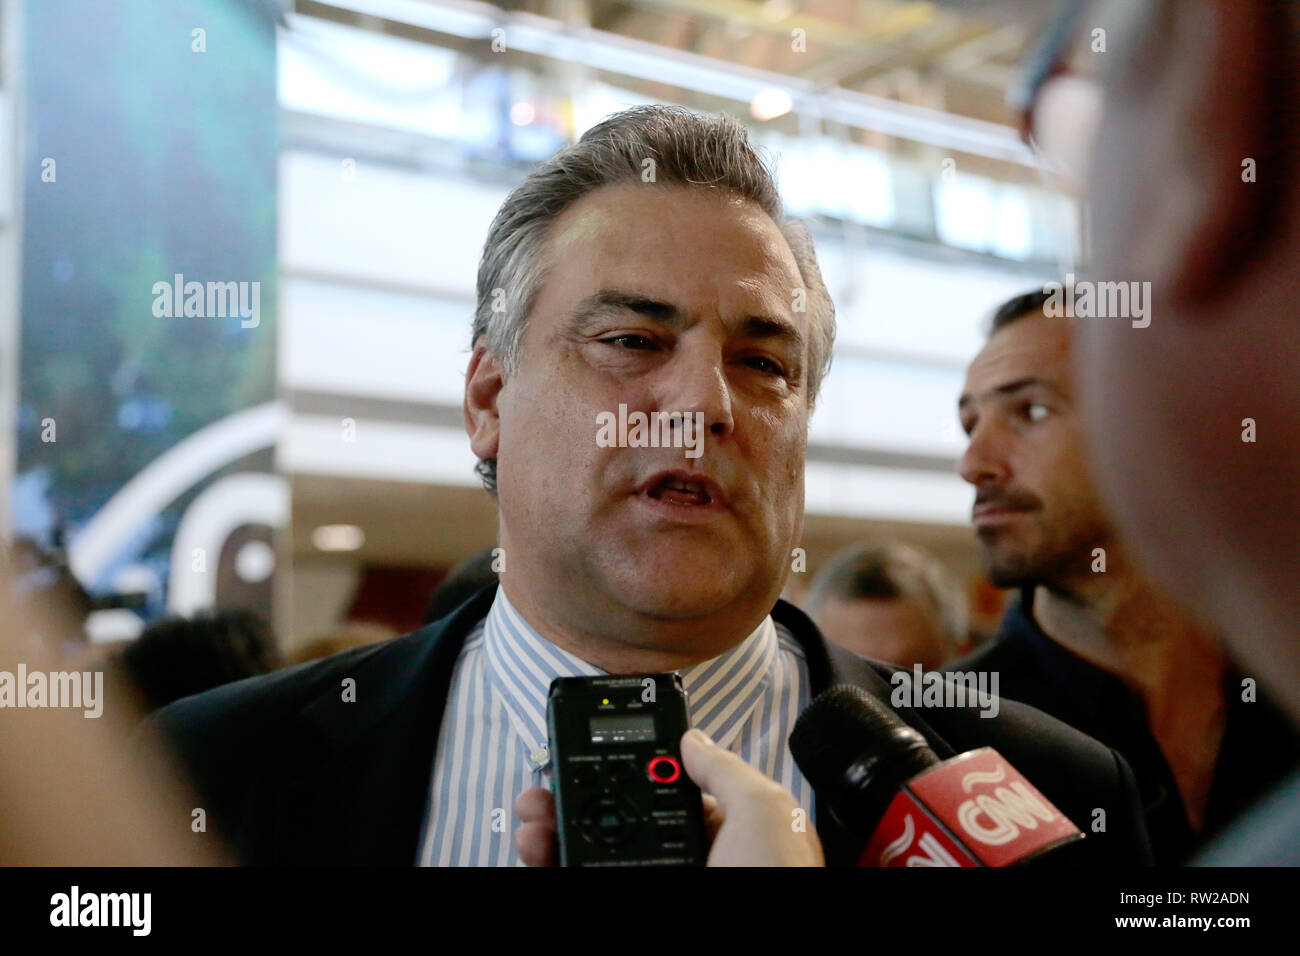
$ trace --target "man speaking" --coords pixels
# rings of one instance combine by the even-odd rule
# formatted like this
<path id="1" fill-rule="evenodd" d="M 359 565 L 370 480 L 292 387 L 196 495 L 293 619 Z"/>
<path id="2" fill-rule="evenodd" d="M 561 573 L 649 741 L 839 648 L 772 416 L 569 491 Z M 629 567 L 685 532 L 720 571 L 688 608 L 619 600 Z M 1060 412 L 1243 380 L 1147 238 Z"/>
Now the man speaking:
<path id="1" fill-rule="evenodd" d="M 890 669 L 828 646 L 806 616 L 778 599 L 802 534 L 807 424 L 833 348 L 834 316 L 806 231 L 783 217 L 776 186 L 739 123 L 656 105 L 617 113 L 532 172 L 505 202 L 491 226 L 481 261 L 463 414 L 480 473 L 499 505 L 500 587 L 485 589 L 450 615 L 409 636 L 180 701 L 155 718 L 192 772 L 214 827 L 228 838 L 243 863 L 508 865 L 520 863 L 510 811 L 524 792 L 551 785 L 545 713 L 548 685 L 560 676 L 681 672 L 693 724 L 737 758 L 700 783 L 733 794 L 726 766 L 755 768 L 789 804 L 772 819 L 809 824 L 805 846 L 772 862 L 821 862 L 818 834 L 828 863 L 851 859 L 857 847 L 817 806 L 785 743 L 798 714 L 814 695 L 834 683 L 851 682 L 888 701 Z M 1088 835 L 1093 861 L 1142 862 L 1147 853 L 1131 772 L 1114 752 L 1036 711 L 1006 702 L 990 720 L 971 707 L 895 708 L 942 755 L 993 745 Z M 718 837 L 709 862 L 734 862 L 745 845 Z M 686 770 L 705 766 L 688 744 Z M 747 811 L 722 799 L 729 820 Z"/>

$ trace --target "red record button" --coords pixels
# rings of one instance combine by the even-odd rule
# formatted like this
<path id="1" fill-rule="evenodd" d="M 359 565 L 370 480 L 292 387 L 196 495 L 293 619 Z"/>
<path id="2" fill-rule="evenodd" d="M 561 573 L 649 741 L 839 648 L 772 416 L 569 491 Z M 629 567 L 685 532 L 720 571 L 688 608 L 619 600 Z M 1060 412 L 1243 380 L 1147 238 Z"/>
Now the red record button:
<path id="1" fill-rule="evenodd" d="M 674 757 L 661 755 L 652 758 L 648 764 L 648 772 L 651 779 L 659 784 L 666 784 L 674 782 L 680 777 L 681 771 L 680 765 Z"/>

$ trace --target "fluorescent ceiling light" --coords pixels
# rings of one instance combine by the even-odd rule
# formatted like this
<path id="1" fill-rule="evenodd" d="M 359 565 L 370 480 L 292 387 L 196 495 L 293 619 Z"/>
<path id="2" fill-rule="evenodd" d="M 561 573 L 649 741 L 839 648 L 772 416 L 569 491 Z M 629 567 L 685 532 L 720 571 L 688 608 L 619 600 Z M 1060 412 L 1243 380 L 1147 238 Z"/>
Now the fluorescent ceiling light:
<path id="1" fill-rule="evenodd" d="M 536 114 L 534 106 L 530 102 L 523 101 L 514 104 L 510 110 L 510 119 L 513 124 L 519 126 L 526 126 L 530 124 L 534 121 Z"/>
<path id="2" fill-rule="evenodd" d="M 793 108 L 793 101 L 789 93 L 781 89 L 770 88 L 762 91 L 755 95 L 750 104 L 751 115 L 756 119 L 762 121 L 770 120 L 788 113 Z"/>
<path id="3" fill-rule="evenodd" d="M 312 532 L 312 542 L 318 550 L 330 552 L 357 551 L 364 543 L 365 538 L 363 530 L 354 525 L 340 524 L 320 526 Z"/>

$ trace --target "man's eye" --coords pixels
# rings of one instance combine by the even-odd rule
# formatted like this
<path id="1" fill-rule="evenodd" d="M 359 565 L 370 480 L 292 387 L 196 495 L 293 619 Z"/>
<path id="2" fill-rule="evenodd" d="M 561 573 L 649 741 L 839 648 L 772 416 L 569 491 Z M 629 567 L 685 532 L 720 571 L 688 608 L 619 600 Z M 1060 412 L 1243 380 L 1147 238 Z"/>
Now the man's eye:
<path id="1" fill-rule="evenodd" d="M 604 344 L 616 345 L 622 348 L 637 350 L 648 350 L 654 348 L 654 343 L 645 336 L 633 334 L 625 334 L 600 340 Z"/>
<path id="2" fill-rule="evenodd" d="M 1025 406 L 1025 413 L 1029 420 L 1034 422 L 1041 421 L 1050 413 L 1050 409 L 1046 405 L 1039 403 L 1030 403 Z"/>
<path id="3" fill-rule="evenodd" d="M 780 364 L 769 358 L 764 356 L 752 356 L 746 360 L 751 366 L 758 370 L 767 374 L 776 375 L 785 375 L 784 370 Z"/>

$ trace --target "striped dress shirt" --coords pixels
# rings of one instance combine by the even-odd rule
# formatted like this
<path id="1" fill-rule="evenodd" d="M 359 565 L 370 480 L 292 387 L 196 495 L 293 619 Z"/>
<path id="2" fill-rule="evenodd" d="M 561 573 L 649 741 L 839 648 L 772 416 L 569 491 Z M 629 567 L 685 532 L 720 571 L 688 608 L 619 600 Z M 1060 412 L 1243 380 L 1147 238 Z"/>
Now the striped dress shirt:
<path id="1" fill-rule="evenodd" d="M 421 866 L 487 866 L 522 865 L 513 844 L 515 797 L 532 786 L 550 787 L 550 766 L 547 751 L 546 704 L 550 683 L 555 677 L 598 676 L 607 673 L 550 642 L 524 620 L 499 586 L 488 615 L 470 631 L 458 657 L 440 730 L 418 860 Z M 691 724 L 792 792 L 813 826 L 813 791 L 797 768 L 786 742 L 795 720 L 810 699 L 810 681 L 803 649 L 792 635 L 768 616 L 745 640 L 719 656 L 681 670 Z"/>

